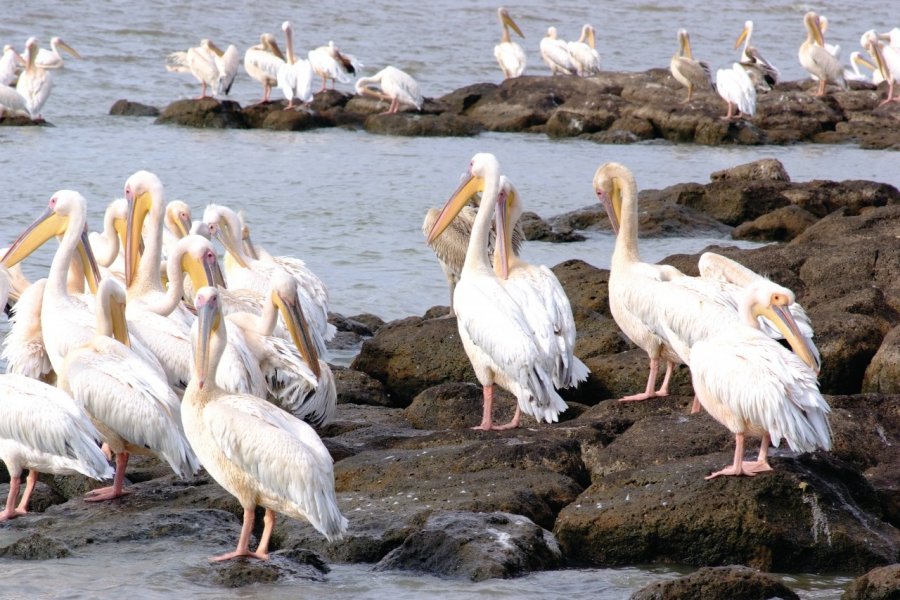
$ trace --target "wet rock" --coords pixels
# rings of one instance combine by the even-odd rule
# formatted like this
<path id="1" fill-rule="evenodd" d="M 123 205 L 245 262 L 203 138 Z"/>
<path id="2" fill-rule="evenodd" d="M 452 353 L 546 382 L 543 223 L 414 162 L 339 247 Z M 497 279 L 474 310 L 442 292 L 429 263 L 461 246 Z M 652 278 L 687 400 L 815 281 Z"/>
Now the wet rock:
<path id="1" fill-rule="evenodd" d="M 34 120 L 27 116 L 23 115 L 16 115 L 4 114 L 4 116 L 0 117 L 0 126 L 52 126 L 52 124 L 39 117 L 40 118 Z"/>
<path id="2" fill-rule="evenodd" d="M 684 199 L 685 205 L 695 209 L 725 224 L 735 226 L 787 205 L 791 202 L 781 193 L 787 184 L 764 182 L 737 182 L 721 180 L 708 184 L 701 199 L 689 197 Z"/>
<path id="3" fill-rule="evenodd" d="M 403 414 L 413 427 L 425 430 L 468 429 L 480 424 L 483 395 L 481 386 L 471 383 L 453 382 L 428 388 L 416 396 Z M 516 400 L 510 393 L 496 388 L 494 418 L 499 423 L 509 422 L 514 413 Z"/>
<path id="4" fill-rule="evenodd" d="M 894 394 L 900 392 L 900 326 L 895 326 L 883 339 L 877 351 L 866 368 L 862 383 L 862 391 L 886 394 Z"/>
<path id="5" fill-rule="evenodd" d="M 44 560 L 65 558 L 72 555 L 71 551 L 63 542 L 36 532 L 25 535 L 6 547 L 0 549 L 0 557 L 24 560 Z"/>
<path id="6" fill-rule="evenodd" d="M 893 600 L 900 597 L 900 563 L 888 566 L 876 568 L 853 581 L 841 596 L 841 600 Z"/>
<path id="7" fill-rule="evenodd" d="M 558 568 L 562 564 L 559 548 L 551 533 L 522 516 L 502 512 L 482 513 L 470 513 L 454 511 L 432 514 L 422 527 L 406 538 L 401 546 L 391 552 L 376 565 L 375 570 L 389 570 L 396 569 L 428 573 L 447 577 L 479 581 L 494 578 L 509 578 L 535 571 Z"/>
<path id="8" fill-rule="evenodd" d="M 404 136 L 431 136 L 464 137 L 477 135 L 481 130 L 480 124 L 466 117 L 447 113 L 439 114 L 423 114 L 404 112 L 399 112 L 395 114 L 375 114 L 366 118 L 364 128 L 371 133 Z"/>
<path id="9" fill-rule="evenodd" d="M 735 239 L 761 241 L 789 241 L 797 236 L 817 220 L 816 216 L 798 205 L 789 205 L 775 210 L 748 222 L 743 223 L 734 228 L 731 235 Z"/>
<path id="10" fill-rule="evenodd" d="M 189 567 L 185 572 L 186 577 L 195 583 L 227 588 L 238 588 L 256 584 L 267 584 L 294 580 L 325 581 L 325 576 L 330 570 L 322 559 L 314 553 L 306 551 L 284 551 L 270 553 L 269 559 L 265 561 L 249 558 L 242 558 L 200 566 Z"/>
<path id="11" fill-rule="evenodd" d="M 570 228 L 564 228 L 556 229 L 549 223 L 541 218 L 533 212 L 524 212 L 521 216 L 516 226 L 521 229 L 525 239 L 531 241 L 543 241 L 557 243 L 564 243 L 582 241 L 586 239 L 583 235 L 576 233 Z"/>
<path id="12" fill-rule="evenodd" d="M 793 185 L 782 192 L 792 204 L 803 208 L 820 219 L 840 208 L 845 208 L 845 214 L 849 216 L 858 215 L 862 211 L 869 208 L 900 203 L 900 190 L 889 184 L 868 181 L 848 180 L 839 182 L 817 180 Z"/>
<path id="13" fill-rule="evenodd" d="M 155 122 L 159 124 L 172 124 L 200 128 L 247 128 L 252 126 L 246 115 L 246 111 L 242 111 L 238 103 L 227 100 L 221 102 L 213 98 L 204 98 L 202 99 L 186 99 L 175 101 L 166 107 Z"/>
<path id="14" fill-rule="evenodd" d="M 551 137 L 571 137 L 598 132 L 607 129 L 620 118 L 622 109 L 627 102 L 620 97 L 610 94 L 598 96 L 580 96 L 570 99 L 566 103 L 551 114 L 547 122 L 547 134 Z"/>
<path id="15" fill-rule="evenodd" d="M 137 102 L 129 101 L 125 99 L 119 99 L 110 107 L 109 115 L 120 116 L 158 117 L 160 113 L 159 109 L 155 107 Z"/>
<path id="16" fill-rule="evenodd" d="M 286 106 L 280 110 L 272 110 L 267 113 L 260 126 L 261 128 L 279 131 L 305 131 L 311 129 L 318 128 L 330 125 L 330 122 L 323 118 L 318 112 L 300 107 L 287 109 Z"/>
<path id="17" fill-rule="evenodd" d="M 342 404 L 347 403 L 389 407 L 393 406 L 392 399 L 385 389 L 382 383 L 363 372 L 346 368 L 332 368 L 337 392 L 337 403 Z"/>
<path id="18" fill-rule="evenodd" d="M 771 181 L 790 182 L 791 180 L 786 170 L 781 162 L 776 159 L 769 158 L 759 160 L 714 172 L 710 176 L 710 181 L 755 181 L 764 180 Z"/>
<path id="19" fill-rule="evenodd" d="M 692 600 L 702 598 L 727 598 L 731 600 L 767 600 L 771 599 L 790 600 L 799 600 L 799 596 L 789 588 L 771 576 L 743 566 L 727 566 L 725 567 L 705 567 L 689 575 L 672 580 L 653 583 L 633 593 L 629 600 Z"/>
<path id="20" fill-rule="evenodd" d="M 361 324 L 370 331 L 373 336 L 386 322 L 380 317 L 367 313 L 357 315 L 353 315 L 347 319 L 352 323 L 355 322 Z"/>

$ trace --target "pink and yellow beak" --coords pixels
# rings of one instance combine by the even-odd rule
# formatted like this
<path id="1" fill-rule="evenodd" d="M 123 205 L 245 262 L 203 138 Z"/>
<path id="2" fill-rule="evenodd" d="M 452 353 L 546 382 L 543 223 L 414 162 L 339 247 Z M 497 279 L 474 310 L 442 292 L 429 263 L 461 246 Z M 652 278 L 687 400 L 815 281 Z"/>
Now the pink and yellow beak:
<path id="1" fill-rule="evenodd" d="M 125 193 L 128 206 L 126 221 L 125 250 L 125 273 L 126 287 L 130 285 L 136 276 L 143 243 L 142 236 L 143 226 L 152 204 L 152 198 L 150 193 L 145 191 L 136 196 L 130 192 Z"/>
<path id="2" fill-rule="evenodd" d="M 300 303 L 297 297 L 286 298 L 276 291 L 272 291 L 272 300 L 280 312 L 295 345 L 303 358 L 318 380 L 321 375 L 321 371 L 318 354 Z"/>
<path id="3" fill-rule="evenodd" d="M 242 268 L 250 268 L 243 256 L 240 245 L 228 226 L 223 220 L 219 222 L 211 225 L 210 230 L 213 236 L 222 244 L 225 249 Z"/>
<path id="4" fill-rule="evenodd" d="M 503 10 L 501 14 L 501 22 L 510 28 L 514 31 L 521 37 L 524 39 L 524 35 L 518 26 L 513 20 L 510 16 L 507 11 Z"/>
<path id="5" fill-rule="evenodd" d="M 203 389 L 209 377 L 216 375 L 209 372 L 210 352 L 212 336 L 220 329 L 222 317 L 218 291 L 213 287 L 204 287 L 198 291 L 195 300 L 195 306 L 197 310 L 197 321 L 198 333 L 195 341 L 194 356 L 194 366 L 198 381 L 199 389 Z"/>
<path id="6" fill-rule="evenodd" d="M 495 217 L 495 224 L 497 236 L 496 254 L 494 264 L 497 275 L 503 279 L 507 279 L 509 274 L 509 258 L 512 252 L 512 237 L 513 225 L 510 221 L 511 207 L 517 200 L 517 190 L 507 181 L 502 181 L 498 196 Z"/>
<path id="7" fill-rule="evenodd" d="M 611 191 L 607 192 L 603 187 L 595 186 L 595 192 L 600 202 L 606 211 L 608 217 L 614 234 L 618 234 L 620 225 L 622 201 L 621 194 L 621 188 L 616 178 L 612 179 Z"/>
<path id="8" fill-rule="evenodd" d="M 426 243 L 430 245 L 450 224 L 463 208 L 475 194 L 484 190 L 484 178 L 468 174 L 442 209 L 427 238 Z"/>
<path id="9" fill-rule="evenodd" d="M 50 239 L 65 233 L 69 223 L 69 218 L 59 215 L 53 209 L 51 205 L 17 238 L 0 261 L 2 265 L 8 268 L 19 263 Z"/>
<path id="10" fill-rule="evenodd" d="M 225 281 L 215 253 L 211 246 L 204 251 L 200 257 L 193 256 L 191 253 L 187 252 L 181 257 L 181 265 L 182 269 L 189 277 L 194 290 L 198 290 L 204 287 L 218 287 L 225 288 Z"/>
<path id="11" fill-rule="evenodd" d="M 754 317 L 763 316 L 773 323 L 782 334 L 796 355 L 814 371 L 818 374 L 821 366 L 815 352 L 806 337 L 802 335 L 788 308 L 790 300 L 779 294 L 773 294 L 771 302 L 767 305 L 755 304 L 752 311 Z"/>
<path id="12" fill-rule="evenodd" d="M 734 49 L 737 49 L 746 39 L 750 32 L 750 28 L 745 25 L 744 29 L 737 39 L 734 45 Z"/>
<path id="13" fill-rule="evenodd" d="M 88 240 L 88 234 L 86 226 L 82 234 L 80 240 L 76 248 L 85 278 L 92 295 L 97 293 L 101 276 L 100 274 L 99 267 Z"/>

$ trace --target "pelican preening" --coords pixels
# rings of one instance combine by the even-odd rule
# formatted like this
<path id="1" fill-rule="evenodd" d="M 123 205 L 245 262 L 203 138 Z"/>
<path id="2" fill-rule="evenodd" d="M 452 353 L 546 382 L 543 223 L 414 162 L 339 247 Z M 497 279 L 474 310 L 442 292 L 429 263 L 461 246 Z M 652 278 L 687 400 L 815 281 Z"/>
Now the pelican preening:
<path id="1" fill-rule="evenodd" d="M 392 66 L 387 66 L 373 76 L 359 78 L 355 84 L 355 89 L 358 94 L 371 96 L 384 100 L 390 100 L 390 106 L 384 114 L 392 114 L 397 112 L 401 103 L 414 106 L 417 110 L 421 111 L 424 102 L 424 98 L 419 90 L 419 86 L 415 79 L 405 72 Z M 372 89 L 373 84 L 380 86 L 380 90 Z"/>
<path id="2" fill-rule="evenodd" d="M 819 18 L 814 11 L 809 11 L 804 16 L 804 25 L 807 31 L 807 37 L 800 47 L 798 55 L 801 66 L 819 81 L 816 96 L 824 96 L 825 88 L 828 82 L 834 83 L 847 90 L 847 83 L 843 76 L 843 68 L 838 60 L 826 49 Z"/>
<path id="3" fill-rule="evenodd" d="M 2 56 L 0 56 L 0 86 L 9 86 L 15 83 L 20 68 L 25 67 L 25 60 L 14 49 L 12 45 L 6 44 L 3 48 Z"/>
<path id="4" fill-rule="evenodd" d="M 477 377 L 483 387 L 484 406 L 481 424 L 475 429 L 490 430 L 516 427 L 521 412 L 534 416 L 538 421 L 557 422 L 559 413 L 568 407 L 555 390 L 553 381 L 555 370 L 554 357 L 548 356 L 538 344 L 524 311 L 494 270 L 487 256 L 487 246 L 491 222 L 500 194 L 500 168 L 497 160 L 492 154 L 478 153 L 470 162 L 467 178 L 447 202 L 428 237 L 428 244 L 438 237 L 475 192 L 482 191 L 482 200 L 476 216 L 460 279 L 454 293 L 454 304 L 460 336 Z M 496 382 L 517 397 L 516 415 L 510 423 L 496 427 L 492 420 L 493 386 Z"/>
<path id="5" fill-rule="evenodd" d="M 576 67 L 569 53 L 568 46 L 566 42 L 558 38 L 557 28 L 550 26 L 545 36 L 540 43 L 540 52 L 543 60 L 550 67 L 552 75 L 561 74 L 576 74 Z"/>
<path id="6" fill-rule="evenodd" d="M 249 48 L 244 54 L 244 67 L 249 75 L 263 85 L 263 98 L 261 102 L 269 102 L 272 87 L 277 84 L 278 71 L 286 61 L 273 35 L 265 32 L 260 37 L 260 43 Z"/>
<path id="7" fill-rule="evenodd" d="M 578 41 L 572 41 L 567 44 L 567 48 L 572 62 L 575 67 L 576 73 L 580 76 L 589 76 L 600 72 L 600 57 L 595 48 L 595 29 L 589 24 L 583 25 L 580 37 Z"/>
<path id="8" fill-rule="evenodd" d="M 693 56 L 688 32 L 684 29 L 679 29 L 677 34 L 679 43 L 679 49 L 670 61 L 670 70 L 674 78 L 688 89 L 688 95 L 684 102 L 688 102 L 692 99 L 694 91 L 698 89 L 704 90 L 713 88 L 709 66 L 707 62 L 695 60 Z"/>
<path id="9" fill-rule="evenodd" d="M 207 96 L 207 87 L 211 88 L 214 97 L 229 93 L 238 69 L 239 61 L 239 56 L 236 48 L 232 44 L 224 52 L 210 40 L 205 38 L 200 41 L 200 46 L 190 48 L 186 51 L 171 53 L 166 57 L 166 69 L 171 72 L 190 73 L 202 84 L 200 99 Z"/>
<path id="10" fill-rule="evenodd" d="M 730 119 L 734 116 L 743 117 L 741 116 L 751 117 L 755 114 L 757 93 L 753 82 L 748 72 L 742 64 L 735 62 L 731 69 L 718 69 L 716 77 L 716 88 L 719 94 L 728 104 L 728 112 L 723 118 Z M 735 106 L 737 110 L 737 115 L 734 114 Z"/>
<path id="11" fill-rule="evenodd" d="M 873 29 L 863 34 L 861 41 L 863 46 L 876 61 L 877 70 L 888 83 L 887 97 L 879 105 L 883 105 L 891 102 L 900 101 L 900 93 L 895 98 L 893 94 L 895 82 L 900 81 L 900 49 L 884 44 Z"/>
<path id="12" fill-rule="evenodd" d="M 322 79 L 322 85 L 319 91 L 324 91 L 328 80 L 332 80 L 332 89 L 337 81 L 345 83 L 351 82 L 351 76 L 356 75 L 363 65 L 356 60 L 354 56 L 342 53 L 334 44 L 332 40 L 327 45 L 318 47 L 308 52 L 308 59 L 314 73 Z"/>
<path id="13" fill-rule="evenodd" d="M 237 498 L 244 510 L 241 534 L 235 551 L 218 556 L 213 560 L 225 560 L 240 556 L 249 556 L 268 559 L 268 548 L 277 512 L 308 521 L 329 540 L 340 539 L 347 528 L 347 520 L 340 512 L 335 494 L 333 464 L 328 451 L 311 427 L 277 407 L 253 396 L 228 394 L 216 385 L 214 376 L 226 343 L 226 321 L 223 317 L 217 289 L 207 287 L 199 290 L 195 299 L 199 318 L 192 329 L 193 353 L 194 357 L 191 380 L 183 398 L 182 419 L 186 435 L 208 473 L 224 488 Z M 265 507 L 264 528 L 257 549 L 251 552 L 249 545 L 257 505 Z"/>
<path id="14" fill-rule="evenodd" d="M 305 59 L 298 59 L 295 54 L 293 46 L 293 27 L 290 21 L 286 21 L 281 25 L 285 35 L 285 50 L 287 55 L 285 63 L 279 69 L 277 75 L 277 85 L 282 91 L 288 101 L 287 109 L 293 108 L 295 98 L 304 104 L 313 100 L 312 88 L 313 70 L 309 61 Z"/>
<path id="15" fill-rule="evenodd" d="M 780 76 L 779 70 L 766 60 L 762 56 L 756 47 L 750 45 L 753 31 L 753 20 L 747 20 L 741 33 L 734 44 L 735 50 L 743 43 L 740 64 L 745 68 L 757 91 L 764 92 L 769 90 L 777 83 Z"/>
<path id="16" fill-rule="evenodd" d="M 504 79 L 521 76 L 524 72 L 527 61 L 525 53 L 521 46 L 510 39 L 509 29 L 512 28 L 518 35 L 524 39 L 523 33 L 504 7 L 500 7 L 497 11 L 502 30 L 500 43 L 494 46 L 494 55 L 504 75 Z"/>

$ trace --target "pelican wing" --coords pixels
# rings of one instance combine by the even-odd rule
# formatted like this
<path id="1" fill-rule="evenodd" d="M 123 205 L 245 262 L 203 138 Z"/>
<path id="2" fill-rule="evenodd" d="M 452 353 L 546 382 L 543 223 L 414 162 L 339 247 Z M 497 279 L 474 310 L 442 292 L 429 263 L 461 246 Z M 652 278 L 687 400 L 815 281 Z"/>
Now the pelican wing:
<path id="1" fill-rule="evenodd" d="M 21 295 L 13 310 L 13 314 L 10 320 L 11 326 L 3 342 L 2 358 L 7 364 L 7 372 L 19 374 L 36 379 L 41 379 L 53 371 L 43 339 L 40 316 L 44 290 L 47 280 L 42 278 L 29 286 Z"/>
<path id="2" fill-rule="evenodd" d="M 0 112 L 9 112 L 15 115 L 24 116 L 29 116 L 28 105 L 25 97 L 20 94 L 17 90 L 4 84 L 0 84 Z"/>
<path id="3" fill-rule="evenodd" d="M 220 93 L 229 94 L 239 68 L 240 62 L 240 56 L 237 48 L 230 44 L 222 56 L 214 55 L 214 59 L 219 73 L 218 82 L 218 88 Z"/>
<path id="4" fill-rule="evenodd" d="M 277 84 L 289 101 L 295 98 L 304 103 L 312 101 L 313 97 L 312 88 L 313 71 L 309 61 L 300 59 L 293 64 L 284 63 L 279 69 L 277 77 Z"/>
<path id="5" fill-rule="evenodd" d="M 561 71 L 570 74 L 576 74 L 576 67 L 569 54 L 567 44 L 562 40 L 545 37 L 540 41 L 540 51 L 543 59 L 554 72 Z"/>
<path id="6" fill-rule="evenodd" d="M 526 67 L 527 59 L 524 51 L 518 43 L 514 42 L 502 42 L 494 46 L 494 55 L 504 73 L 511 77 L 517 77 L 522 75 Z"/>
<path id="7" fill-rule="evenodd" d="M 755 113 L 756 105 L 756 88 L 745 69 L 738 63 L 734 63 L 731 69 L 718 69 L 716 79 L 716 87 L 720 96 L 728 102 L 737 106 L 740 112 L 751 116 Z"/>
<path id="8" fill-rule="evenodd" d="M 571 60 L 579 75 L 586 76 L 599 73 L 601 60 L 599 54 L 596 49 L 592 48 L 584 42 L 573 41 L 568 43 L 567 47 Z"/>

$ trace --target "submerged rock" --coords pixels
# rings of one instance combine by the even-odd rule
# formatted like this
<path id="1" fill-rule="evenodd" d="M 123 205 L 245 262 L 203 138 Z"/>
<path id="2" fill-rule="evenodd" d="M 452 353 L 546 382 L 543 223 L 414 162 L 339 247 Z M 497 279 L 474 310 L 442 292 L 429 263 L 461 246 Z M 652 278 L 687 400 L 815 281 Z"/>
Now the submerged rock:
<path id="1" fill-rule="evenodd" d="M 229 100 L 221 101 L 208 97 L 201 99 L 186 99 L 175 101 L 166 107 L 155 122 L 161 124 L 175 124 L 185 126 L 201 128 L 246 128 L 250 127 L 249 121 L 238 103 Z"/>
<path id="2" fill-rule="evenodd" d="M 771 576 L 743 566 L 727 566 L 725 567 L 705 567 L 689 575 L 672 580 L 654 583 L 644 587 L 631 595 L 630 600 L 692 600 L 704 598 L 716 598 L 732 600 L 799 600 L 799 596 L 789 588 Z"/>
<path id="3" fill-rule="evenodd" d="M 160 115 L 159 109 L 153 106 L 131 101 L 124 99 L 119 99 L 110 107 L 109 115 L 122 116 L 155 117 Z"/>

